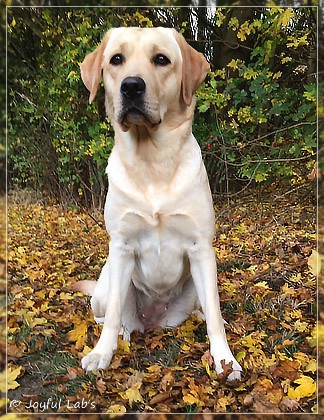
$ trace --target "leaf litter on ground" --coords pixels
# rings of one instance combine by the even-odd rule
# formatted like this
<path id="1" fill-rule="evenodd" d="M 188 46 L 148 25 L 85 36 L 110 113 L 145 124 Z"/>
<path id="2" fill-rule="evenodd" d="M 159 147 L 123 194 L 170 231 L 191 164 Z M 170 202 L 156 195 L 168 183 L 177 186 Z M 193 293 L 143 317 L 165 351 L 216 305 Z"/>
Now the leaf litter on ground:
<path id="1" fill-rule="evenodd" d="M 316 277 L 318 266 L 315 259 L 322 257 L 316 249 L 315 208 L 311 198 L 283 194 L 274 206 L 271 196 L 273 191 L 269 190 L 260 197 L 256 192 L 246 197 L 239 196 L 216 204 L 216 231 L 214 245 L 218 266 L 218 278 L 222 310 L 229 344 L 244 370 L 242 382 L 226 383 L 232 367 L 224 364 L 224 375 L 217 376 L 213 368 L 205 322 L 201 316 L 194 314 L 175 330 L 152 329 L 144 333 L 134 332 L 130 344 L 119 338 L 117 351 L 108 370 L 85 374 L 80 367 L 80 359 L 91 350 L 98 339 L 102 327 L 94 322 L 89 303 L 89 297 L 73 290 L 73 283 L 82 280 L 97 280 L 108 253 L 109 238 L 105 230 L 102 216 L 95 215 L 99 223 L 87 212 L 76 208 L 65 208 L 54 203 L 9 203 L 8 234 L 8 362 L 9 398 L 22 401 L 19 407 L 9 409 L 16 413 L 41 412 L 37 404 L 30 408 L 29 401 L 44 401 L 51 397 L 61 401 L 59 407 L 48 408 L 49 412 L 146 412 L 177 413 L 244 412 L 257 413 L 316 412 Z"/>

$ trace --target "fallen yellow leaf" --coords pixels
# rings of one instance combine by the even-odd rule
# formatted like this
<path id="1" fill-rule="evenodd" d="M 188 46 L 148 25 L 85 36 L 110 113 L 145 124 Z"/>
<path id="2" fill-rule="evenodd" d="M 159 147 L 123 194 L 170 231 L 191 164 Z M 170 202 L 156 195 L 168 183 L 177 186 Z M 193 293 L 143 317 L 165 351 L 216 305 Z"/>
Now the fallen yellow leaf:
<path id="1" fill-rule="evenodd" d="M 191 405 L 195 404 L 200 406 L 204 406 L 205 404 L 197 398 L 195 397 L 191 394 L 188 394 L 183 397 L 183 401 Z"/>
<path id="2" fill-rule="evenodd" d="M 314 360 L 310 360 L 310 361 L 307 365 L 305 369 L 305 372 L 310 372 L 315 373 L 317 370 L 317 365 L 316 360 L 312 359 Z"/>
<path id="3" fill-rule="evenodd" d="M 130 353 L 130 342 L 124 340 L 120 337 L 118 337 L 118 350 L 125 353 Z"/>
<path id="4" fill-rule="evenodd" d="M 90 347 L 86 346 L 85 345 L 82 352 L 84 356 L 85 355 L 89 354 L 92 350 Z"/>
<path id="5" fill-rule="evenodd" d="M 107 413 L 125 413 L 126 411 L 126 410 L 125 406 L 118 404 L 113 404 L 108 408 Z M 112 418 L 115 416 L 109 416 Z"/>
<path id="6" fill-rule="evenodd" d="M 87 323 L 85 322 L 80 322 L 75 328 L 67 333 L 67 338 L 69 341 L 76 342 L 75 347 L 77 350 L 81 350 L 83 348 L 87 338 Z"/>
<path id="7" fill-rule="evenodd" d="M 315 393 L 316 389 L 316 385 L 315 381 L 311 378 L 303 375 L 299 378 L 293 382 L 298 384 L 297 388 L 295 388 L 289 387 L 288 392 L 288 397 L 294 399 L 298 401 L 303 398 L 312 396 Z"/>
<path id="8" fill-rule="evenodd" d="M 124 392 L 120 392 L 119 395 L 123 398 L 128 400 L 130 406 L 132 407 L 134 402 L 143 402 L 143 399 L 139 390 L 141 383 L 137 383 L 125 391 Z"/>
<path id="9" fill-rule="evenodd" d="M 20 385 L 16 380 L 23 371 L 23 367 L 21 366 L 17 367 L 13 367 L 9 366 L 6 371 L 2 372 L 0 375 L 0 391 L 4 393 L 6 392 L 6 387 L 8 390 L 12 390 L 18 388 Z"/>
<path id="10" fill-rule="evenodd" d="M 188 345 L 184 343 L 181 348 L 183 351 L 189 351 L 190 350 L 190 346 L 188 346 Z"/>
<path id="11" fill-rule="evenodd" d="M 160 373 L 162 368 L 160 367 L 162 366 L 156 365 L 152 365 L 148 367 L 147 370 L 151 373 Z"/>
<path id="12" fill-rule="evenodd" d="M 208 375 L 211 376 L 211 370 L 210 368 L 213 364 L 213 360 L 211 355 L 209 351 L 209 350 L 204 353 L 204 354 L 201 358 L 202 363 L 205 368 Z"/>
<path id="13" fill-rule="evenodd" d="M 269 289 L 269 287 L 266 281 L 261 281 L 257 283 L 254 285 L 254 286 L 266 289 Z"/>
<path id="14" fill-rule="evenodd" d="M 237 361 L 239 362 L 245 358 L 246 356 L 246 352 L 244 351 L 240 351 L 242 352 L 237 353 L 236 358 Z"/>

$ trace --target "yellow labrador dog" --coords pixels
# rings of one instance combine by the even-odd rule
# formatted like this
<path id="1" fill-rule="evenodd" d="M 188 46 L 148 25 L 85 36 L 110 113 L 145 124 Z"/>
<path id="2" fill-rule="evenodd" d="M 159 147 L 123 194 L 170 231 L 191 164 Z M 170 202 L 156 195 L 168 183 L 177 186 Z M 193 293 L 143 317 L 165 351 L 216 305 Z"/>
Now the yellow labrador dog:
<path id="1" fill-rule="evenodd" d="M 192 120 L 195 104 L 195 92 L 206 76 L 209 66 L 204 56 L 188 45 L 183 37 L 173 29 L 161 28 L 117 28 L 108 31 L 100 45 L 86 57 L 81 65 L 82 80 L 90 93 L 90 104 L 95 97 L 101 77 L 104 81 L 106 110 L 115 130 L 115 144 L 108 162 L 109 189 L 105 207 L 105 223 L 111 239 L 108 260 L 92 293 L 91 304 L 96 321 L 104 323 L 102 333 L 96 346 L 82 361 L 82 367 L 88 371 L 107 368 L 116 349 L 119 330 L 123 329 L 124 337 L 128 339 L 132 331 L 156 326 L 174 327 L 182 323 L 196 307 L 199 301 L 205 315 L 211 350 L 217 373 L 222 372 L 221 361 L 232 362 L 233 370 L 228 380 L 240 379 L 241 368 L 230 351 L 226 338 L 219 300 L 215 257 L 212 243 L 214 232 L 214 211 L 209 185 L 200 149 L 192 133 Z"/>

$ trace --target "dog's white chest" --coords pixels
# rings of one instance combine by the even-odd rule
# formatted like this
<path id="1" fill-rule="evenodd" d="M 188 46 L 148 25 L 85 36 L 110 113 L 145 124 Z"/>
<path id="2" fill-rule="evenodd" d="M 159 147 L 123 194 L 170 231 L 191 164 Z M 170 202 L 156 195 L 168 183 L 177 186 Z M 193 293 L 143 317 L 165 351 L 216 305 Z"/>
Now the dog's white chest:
<path id="1" fill-rule="evenodd" d="M 136 287 L 143 290 L 147 293 L 156 296 L 163 296 L 176 287 L 184 272 L 184 266 L 186 258 L 186 251 L 190 237 L 190 218 L 184 215 L 174 214 L 165 215 L 158 212 L 144 214 L 144 213 L 131 212 L 123 217 L 123 221 L 127 226 L 128 235 L 126 240 L 127 244 L 135 255 L 135 267 L 133 281 Z"/>

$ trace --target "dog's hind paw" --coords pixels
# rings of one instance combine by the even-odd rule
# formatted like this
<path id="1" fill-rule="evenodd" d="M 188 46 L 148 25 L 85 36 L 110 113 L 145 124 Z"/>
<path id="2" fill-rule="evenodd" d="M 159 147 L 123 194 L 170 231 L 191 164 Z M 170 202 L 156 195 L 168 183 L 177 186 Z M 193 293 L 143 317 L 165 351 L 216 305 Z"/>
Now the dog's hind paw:
<path id="1" fill-rule="evenodd" d="M 94 353 L 92 352 L 82 358 L 82 368 L 87 371 L 92 371 L 100 369 L 103 369 L 107 368 L 110 363 L 112 356 L 112 354 L 106 354 Z"/>

